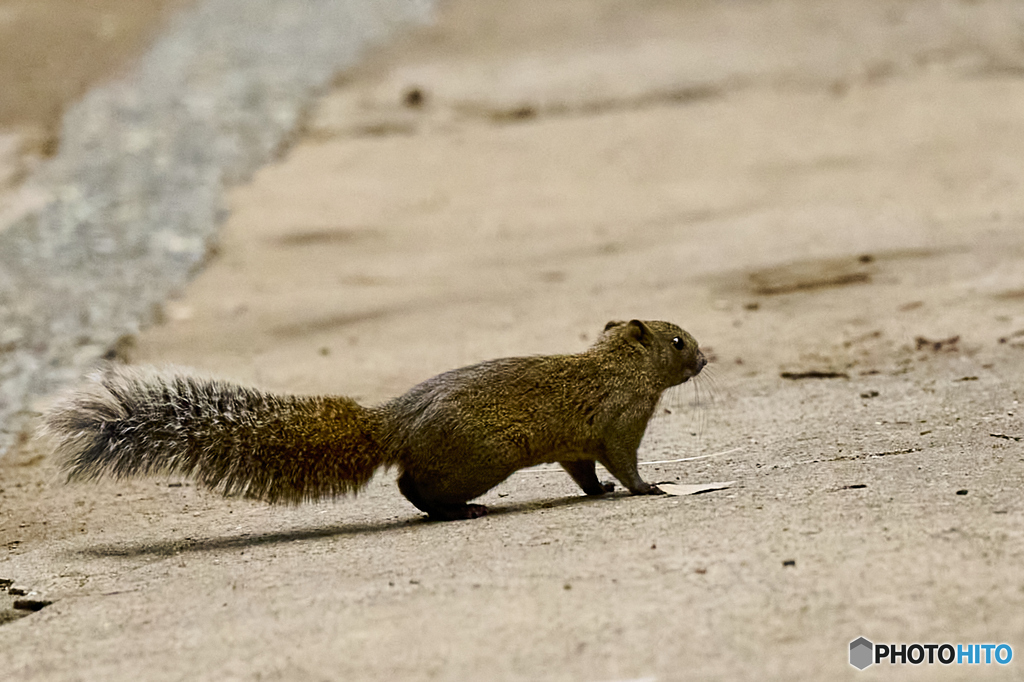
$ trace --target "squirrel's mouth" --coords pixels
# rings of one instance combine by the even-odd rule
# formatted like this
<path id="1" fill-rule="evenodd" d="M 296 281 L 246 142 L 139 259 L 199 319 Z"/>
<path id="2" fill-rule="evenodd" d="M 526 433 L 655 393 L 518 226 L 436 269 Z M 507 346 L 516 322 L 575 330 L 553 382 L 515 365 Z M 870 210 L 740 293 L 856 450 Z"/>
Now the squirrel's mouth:
<path id="1" fill-rule="evenodd" d="M 683 379 L 678 383 L 685 383 L 699 374 L 708 363 L 707 359 L 702 353 L 698 352 L 698 357 L 697 357 L 693 367 L 685 374 Z"/>

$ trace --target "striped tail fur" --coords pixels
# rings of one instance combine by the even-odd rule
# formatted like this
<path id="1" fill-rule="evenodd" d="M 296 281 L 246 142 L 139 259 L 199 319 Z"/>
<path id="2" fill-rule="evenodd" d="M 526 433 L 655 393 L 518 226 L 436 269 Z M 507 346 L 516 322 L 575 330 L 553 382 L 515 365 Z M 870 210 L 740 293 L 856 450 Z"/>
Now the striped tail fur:
<path id="1" fill-rule="evenodd" d="M 106 475 L 118 478 L 149 474 L 174 473 L 194 478 L 199 484 L 227 495 L 241 495 L 274 503 L 297 503 L 355 493 L 369 481 L 378 466 L 389 464 L 379 440 L 381 414 L 345 397 L 280 396 L 224 382 L 175 373 L 112 366 L 90 377 L 90 383 L 53 407 L 45 417 L 45 429 L 56 438 L 68 480 L 87 480 Z"/>

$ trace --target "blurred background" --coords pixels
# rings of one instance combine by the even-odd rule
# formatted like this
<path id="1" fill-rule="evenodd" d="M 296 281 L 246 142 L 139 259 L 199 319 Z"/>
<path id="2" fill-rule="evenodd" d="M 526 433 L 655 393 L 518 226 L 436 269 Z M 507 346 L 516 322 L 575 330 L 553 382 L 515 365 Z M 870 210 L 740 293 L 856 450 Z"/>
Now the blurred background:
<path id="1" fill-rule="evenodd" d="M 695 331 L 745 372 L 776 371 L 813 364 L 841 374 L 857 363 L 899 362 L 917 338 L 953 339 L 965 328 L 990 328 L 983 341 L 1017 343 L 1022 172 L 1022 4 L 998 0 L 892 0 L 888 2 L 539 0 L 420 3 L 379 0 L 231 2 L 3 0 L 0 4 L 0 339 L 0 415 L 5 419 L 103 357 L 135 346 L 140 360 L 172 347 L 179 360 L 306 390 L 323 390 L 350 368 L 324 374 L 295 359 L 385 333 L 439 335 L 456 320 L 476 321 L 456 345 L 397 360 L 376 344 L 365 353 L 355 392 L 379 400 L 429 372 L 497 353 L 536 352 L 626 313 L 698 321 Z M 159 335 L 138 336 L 140 329 L 158 320 L 170 321 Z M 201 267 L 189 301 L 172 301 Z M 287 152 L 289 165 L 254 174 Z M 256 177 L 249 189 L 225 193 Z"/>

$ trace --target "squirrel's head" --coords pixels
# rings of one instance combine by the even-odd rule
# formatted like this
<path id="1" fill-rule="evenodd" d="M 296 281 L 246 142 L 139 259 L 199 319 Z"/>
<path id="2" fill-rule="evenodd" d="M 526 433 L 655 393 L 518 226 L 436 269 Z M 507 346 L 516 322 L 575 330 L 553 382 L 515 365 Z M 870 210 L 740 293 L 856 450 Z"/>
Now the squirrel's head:
<path id="1" fill-rule="evenodd" d="M 610 321 L 606 325 L 601 339 L 614 338 L 619 341 L 632 345 L 645 353 L 657 375 L 664 378 L 666 388 L 685 382 L 699 373 L 703 369 L 707 362 L 696 341 L 690 334 L 674 324 L 661 321 L 648 321 L 632 320 L 628 322 L 620 321 Z"/>

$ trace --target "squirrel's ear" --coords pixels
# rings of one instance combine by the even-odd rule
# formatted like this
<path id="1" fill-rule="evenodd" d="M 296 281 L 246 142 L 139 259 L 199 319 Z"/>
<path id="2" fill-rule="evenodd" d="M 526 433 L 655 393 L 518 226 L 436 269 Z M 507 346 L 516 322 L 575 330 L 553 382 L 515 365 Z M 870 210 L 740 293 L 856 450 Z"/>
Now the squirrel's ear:
<path id="1" fill-rule="evenodd" d="M 653 333 L 642 321 L 634 319 L 629 322 L 626 332 L 628 337 L 646 346 L 650 345 L 653 338 Z"/>
<path id="2" fill-rule="evenodd" d="M 605 332 L 614 327 L 624 324 L 624 322 L 620 320 L 614 320 L 606 323 L 603 330 Z"/>

